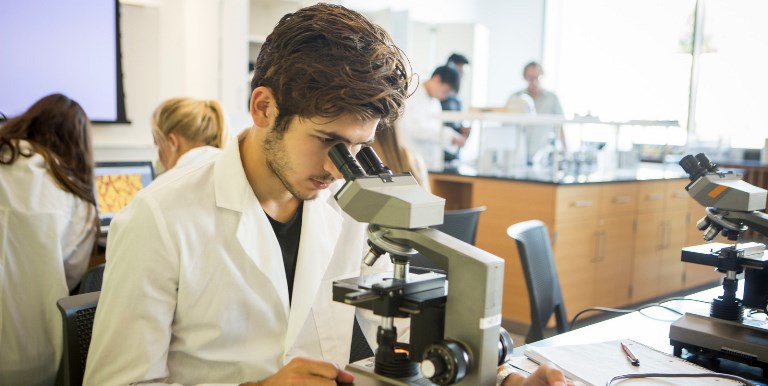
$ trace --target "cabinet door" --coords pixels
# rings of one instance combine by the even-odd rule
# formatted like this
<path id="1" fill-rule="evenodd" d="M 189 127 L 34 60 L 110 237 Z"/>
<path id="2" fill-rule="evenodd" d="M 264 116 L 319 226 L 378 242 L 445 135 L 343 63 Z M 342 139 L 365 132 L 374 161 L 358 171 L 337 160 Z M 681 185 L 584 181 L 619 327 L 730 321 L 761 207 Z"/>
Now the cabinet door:
<path id="1" fill-rule="evenodd" d="M 667 188 L 666 181 L 646 181 L 639 184 L 638 190 L 637 207 L 638 213 L 643 213 L 660 211 L 664 210 L 665 206 L 666 188 Z"/>
<path id="2" fill-rule="evenodd" d="M 664 214 L 660 212 L 650 212 L 648 213 L 640 213 L 637 217 L 637 227 L 635 239 L 632 274 L 632 302 L 636 302 L 643 301 L 656 296 L 660 295 L 658 283 L 660 271 L 659 266 L 661 262 L 661 253 L 664 243 L 665 232 L 664 219 Z"/>
<path id="3" fill-rule="evenodd" d="M 600 189 L 600 185 L 573 185 L 571 186 L 562 186 L 557 189 L 555 216 L 558 223 L 569 221 L 584 221 L 597 219 L 599 211 Z"/>
<path id="4" fill-rule="evenodd" d="M 604 219 L 601 224 L 597 252 L 598 260 L 595 273 L 595 305 L 609 307 L 623 306 L 630 302 L 630 288 L 634 249 L 634 215 L 624 216 Z"/>
<path id="5" fill-rule="evenodd" d="M 665 229 L 665 233 L 663 237 L 663 247 L 660 259 L 659 290 L 662 294 L 683 290 L 683 275 L 685 263 L 681 261 L 681 249 L 686 246 L 687 236 L 687 212 L 683 211 L 665 212 L 665 219 L 663 225 Z"/>
<path id="6" fill-rule="evenodd" d="M 594 306 L 594 284 L 596 280 L 595 273 L 595 267 L 598 237 L 597 220 L 592 221 L 568 222 L 556 225 L 555 241 L 553 243 L 556 264 L 565 304 L 569 319 L 582 309 Z"/>
<path id="7" fill-rule="evenodd" d="M 685 211 L 689 210 L 691 202 L 696 202 L 688 193 L 685 189 L 685 187 L 689 181 L 688 179 L 673 179 L 665 182 L 665 211 Z"/>
<path id="8" fill-rule="evenodd" d="M 600 205 L 600 209 L 599 213 L 601 218 L 629 215 L 634 215 L 637 208 L 637 201 L 638 183 L 620 183 L 606 184 L 601 188 Z"/>

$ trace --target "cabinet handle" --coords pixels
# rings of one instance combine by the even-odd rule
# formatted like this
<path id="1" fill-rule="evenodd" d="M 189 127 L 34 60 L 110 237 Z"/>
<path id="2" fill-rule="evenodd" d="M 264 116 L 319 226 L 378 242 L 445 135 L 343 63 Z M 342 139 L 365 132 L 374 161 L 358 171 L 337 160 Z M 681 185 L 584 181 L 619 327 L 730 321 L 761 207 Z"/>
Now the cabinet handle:
<path id="1" fill-rule="evenodd" d="M 588 207 L 593 205 L 593 201 L 591 200 L 579 200 L 572 202 L 572 206 L 575 207 Z"/>
<path id="2" fill-rule="evenodd" d="M 678 191 L 673 194 L 674 199 L 675 198 L 686 198 L 689 196 L 687 192 L 685 191 L 679 192 L 681 191 Z"/>
<path id="3" fill-rule="evenodd" d="M 628 204 L 632 202 L 632 197 L 630 196 L 616 196 L 613 201 L 614 203 L 619 204 Z"/>
<path id="4" fill-rule="evenodd" d="M 671 242 L 671 225 L 669 221 L 665 221 L 662 223 L 663 231 L 663 239 L 662 237 L 663 242 L 662 246 L 663 248 L 667 248 L 670 246 Z"/>
<path id="5" fill-rule="evenodd" d="M 601 262 L 605 260 L 605 256 L 607 248 L 606 244 L 606 240 L 607 236 L 605 232 L 603 231 L 598 233 L 598 249 L 599 247 L 598 261 Z"/>
<path id="6" fill-rule="evenodd" d="M 593 257 L 591 261 L 594 262 L 599 262 L 601 259 L 601 239 L 602 232 L 598 231 L 594 233 L 595 237 L 595 249 Z"/>
<path id="7" fill-rule="evenodd" d="M 663 195 L 661 194 L 648 194 L 645 198 L 649 201 L 659 201 L 663 199 Z"/>

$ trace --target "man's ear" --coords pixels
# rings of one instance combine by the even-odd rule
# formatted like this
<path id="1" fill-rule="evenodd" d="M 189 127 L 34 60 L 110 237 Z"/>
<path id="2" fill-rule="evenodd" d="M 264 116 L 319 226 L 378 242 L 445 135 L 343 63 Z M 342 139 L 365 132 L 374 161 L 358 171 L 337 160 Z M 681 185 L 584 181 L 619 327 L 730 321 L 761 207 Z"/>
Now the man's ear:
<path id="1" fill-rule="evenodd" d="M 250 112 L 255 126 L 265 128 L 272 127 L 277 116 L 278 110 L 273 93 L 268 87 L 260 86 L 253 90 L 250 103 Z"/>

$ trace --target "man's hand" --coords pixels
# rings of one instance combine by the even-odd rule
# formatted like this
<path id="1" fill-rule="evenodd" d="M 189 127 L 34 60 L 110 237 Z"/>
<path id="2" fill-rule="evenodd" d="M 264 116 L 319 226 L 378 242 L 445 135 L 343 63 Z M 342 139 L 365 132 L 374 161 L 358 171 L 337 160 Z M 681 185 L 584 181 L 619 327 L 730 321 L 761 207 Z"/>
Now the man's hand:
<path id="1" fill-rule="evenodd" d="M 548 364 L 545 364 L 538 367 L 538 368 L 534 373 L 527 377 L 514 372 L 507 376 L 503 381 L 502 386 L 574 386 L 583 385 L 579 382 L 574 382 L 566 379 L 562 371 L 553 366 Z M 499 367 L 499 373 L 504 372 L 504 365 Z"/>
<path id="2" fill-rule="evenodd" d="M 239 386 L 285 386 L 304 385 L 308 386 L 321 385 L 327 386 L 331 385 L 352 383 L 354 379 L 353 375 L 346 371 L 342 370 L 336 365 L 332 363 L 297 357 L 293 359 L 285 366 L 273 375 L 263 380 L 253 383 L 244 383 Z"/>
<path id="3" fill-rule="evenodd" d="M 459 147 L 463 147 L 464 146 L 467 139 L 467 137 L 457 133 L 455 133 L 451 140 L 451 144 Z"/>

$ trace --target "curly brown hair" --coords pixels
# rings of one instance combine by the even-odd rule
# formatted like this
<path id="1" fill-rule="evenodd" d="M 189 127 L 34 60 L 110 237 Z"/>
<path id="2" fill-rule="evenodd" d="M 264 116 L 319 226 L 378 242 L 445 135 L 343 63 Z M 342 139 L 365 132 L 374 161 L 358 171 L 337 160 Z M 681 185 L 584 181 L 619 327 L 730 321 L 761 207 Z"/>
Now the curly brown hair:
<path id="1" fill-rule="evenodd" d="M 286 15 L 280 20 L 261 48 L 251 85 L 251 91 L 261 86 L 269 88 L 275 97 L 279 112 L 274 130 L 284 131 L 293 116 L 333 118 L 348 114 L 364 119 L 380 118 L 382 127 L 390 126 L 400 115 L 406 99 L 410 80 L 406 66 L 407 62 L 387 32 L 358 13 L 341 6 L 320 3 Z"/>

